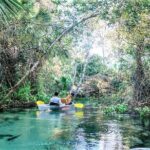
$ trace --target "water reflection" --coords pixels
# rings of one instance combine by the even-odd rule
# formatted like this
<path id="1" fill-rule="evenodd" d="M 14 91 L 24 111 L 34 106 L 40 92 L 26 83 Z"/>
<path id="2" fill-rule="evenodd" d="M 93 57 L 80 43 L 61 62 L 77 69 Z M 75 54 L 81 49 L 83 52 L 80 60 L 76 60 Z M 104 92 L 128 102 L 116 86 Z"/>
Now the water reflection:
<path id="1" fill-rule="evenodd" d="M 33 109 L 21 112 L 7 113 L 0 114 L 0 135 L 2 135 L 2 138 L 0 138 L 0 145 L 3 150 L 14 150 L 18 149 L 25 150 L 62 150 L 127 150 L 131 148 L 142 147 L 150 147 L 150 136 L 149 125 L 145 123 L 145 126 L 143 126 L 143 122 L 138 118 L 132 118 L 127 115 L 118 115 L 110 117 L 104 115 L 96 108 L 86 108 L 83 110 L 70 111 L 58 112 L 44 112 Z M 6 135 L 15 135 L 13 136 L 21 135 L 8 142 Z"/>
<path id="2" fill-rule="evenodd" d="M 94 113 L 87 111 L 89 112 L 84 112 L 85 115 L 81 122 L 78 125 L 76 131 L 76 142 L 78 143 L 75 147 L 75 149 L 87 149 L 110 150 L 121 150 L 125 147 L 123 147 L 122 136 L 120 131 L 119 126 L 116 121 L 109 121 L 103 120 L 103 115 L 101 114 L 97 114 L 96 112 L 92 112 Z"/>
<path id="3" fill-rule="evenodd" d="M 108 125 L 108 131 L 111 131 L 109 132 L 104 134 L 104 133 L 101 134 L 101 138 L 99 143 L 100 147 L 100 149 L 107 150 L 109 149 L 114 150 L 120 150 L 125 149 L 125 145 L 124 147 L 123 144 L 122 135 L 121 134 L 119 125 L 113 122 L 110 122 Z"/>

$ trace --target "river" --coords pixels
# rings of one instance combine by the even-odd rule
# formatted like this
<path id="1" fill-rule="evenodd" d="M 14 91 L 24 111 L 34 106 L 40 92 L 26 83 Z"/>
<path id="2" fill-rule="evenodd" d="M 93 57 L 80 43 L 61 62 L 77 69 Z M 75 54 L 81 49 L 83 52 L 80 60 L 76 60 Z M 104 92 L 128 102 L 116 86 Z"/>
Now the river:
<path id="1" fill-rule="evenodd" d="M 150 149 L 150 134 L 149 127 L 148 123 L 144 123 L 137 117 L 131 117 L 127 114 L 120 114 L 109 116 L 103 115 L 101 111 L 98 107 L 88 107 L 82 110 L 80 109 L 71 111 L 55 112 L 41 112 L 36 109 L 38 108 L 30 109 L 25 109 L 23 110 L 19 109 L 15 109 L 6 112 L 0 113 L 0 150 L 127 150 L 136 148 L 141 147 L 146 147 Z"/>

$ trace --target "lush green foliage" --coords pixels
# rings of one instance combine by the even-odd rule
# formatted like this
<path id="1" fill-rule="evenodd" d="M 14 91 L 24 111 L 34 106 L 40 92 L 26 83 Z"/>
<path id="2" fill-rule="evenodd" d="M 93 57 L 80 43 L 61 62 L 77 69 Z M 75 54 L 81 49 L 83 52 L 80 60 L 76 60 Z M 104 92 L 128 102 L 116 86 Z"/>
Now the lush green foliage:
<path id="1" fill-rule="evenodd" d="M 5 24 L 9 22 L 12 17 L 16 16 L 16 15 L 20 9 L 22 9 L 21 3 L 18 2 L 18 0 L 1 0 L 0 3 L 0 22 L 2 26 L 3 22 Z"/>
<path id="2" fill-rule="evenodd" d="M 17 99 L 25 101 L 29 101 L 31 97 L 31 92 L 30 85 L 31 84 L 27 83 L 25 84 L 21 87 L 18 89 L 18 90 L 14 95 Z"/>
<path id="3" fill-rule="evenodd" d="M 91 0 L 84 1 L 75 0 L 71 1 L 57 0 L 41 0 L 37 1 L 33 0 L 29 1 L 25 0 L 4 0 L 0 2 L 0 87 L 1 97 L 5 97 L 12 89 L 12 93 L 8 97 L 10 101 L 15 99 L 28 101 L 38 99 L 48 101 L 55 91 L 60 92 L 60 96 L 66 96 L 69 91 L 73 88 L 78 89 L 80 96 L 93 96 L 100 100 L 102 104 L 107 104 L 112 105 L 105 110 L 106 113 L 113 112 L 123 113 L 127 111 L 127 103 L 134 100 L 135 103 L 140 102 L 144 102 L 149 103 L 150 93 L 149 75 L 150 71 L 149 58 L 149 4 L 148 0 L 130 0 L 122 1 L 110 0 L 106 1 L 100 0 L 91 1 Z M 101 33 L 92 39 L 92 34 L 101 31 L 104 20 L 105 28 L 109 28 L 107 35 L 113 44 L 113 50 L 109 50 L 114 54 L 113 58 L 117 59 L 115 67 L 113 63 L 107 64 L 109 57 L 104 56 L 105 51 L 104 47 L 111 45 L 110 43 L 104 44 L 106 40 L 101 38 L 105 35 Z M 90 51 L 94 46 L 99 36 L 101 37 L 100 42 L 102 44 L 103 56 L 95 55 L 91 55 Z M 143 108 L 139 110 L 143 116 L 148 111 L 147 108 Z M 37 61 L 39 66 L 33 68 Z"/>
<path id="4" fill-rule="evenodd" d="M 105 110 L 103 110 L 105 114 L 119 113 L 124 113 L 128 111 L 128 106 L 125 104 L 119 104 L 110 106 L 107 107 L 103 109 Z"/>
<path id="5" fill-rule="evenodd" d="M 150 108 L 147 106 L 142 107 L 136 108 L 136 112 L 137 110 L 138 112 L 139 113 L 141 117 L 150 117 Z"/>

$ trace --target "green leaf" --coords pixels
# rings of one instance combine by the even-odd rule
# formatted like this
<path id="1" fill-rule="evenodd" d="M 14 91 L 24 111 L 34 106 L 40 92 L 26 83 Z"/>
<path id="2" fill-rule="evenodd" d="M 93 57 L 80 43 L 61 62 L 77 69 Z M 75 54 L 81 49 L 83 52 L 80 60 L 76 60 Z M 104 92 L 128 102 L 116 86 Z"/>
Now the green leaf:
<path id="1" fill-rule="evenodd" d="M 22 8 L 21 3 L 20 3 L 16 0 L 0 0 L 0 16 L 1 20 L 0 21 L 4 23 L 7 22 L 8 22 L 8 21 L 12 16 L 16 16 L 18 14 L 18 10 L 21 10 Z"/>

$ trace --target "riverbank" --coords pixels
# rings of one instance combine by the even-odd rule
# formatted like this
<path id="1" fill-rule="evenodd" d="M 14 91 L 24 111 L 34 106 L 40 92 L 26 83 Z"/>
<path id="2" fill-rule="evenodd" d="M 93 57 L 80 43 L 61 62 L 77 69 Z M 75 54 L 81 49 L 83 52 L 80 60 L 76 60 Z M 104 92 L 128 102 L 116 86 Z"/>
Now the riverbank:
<path id="1" fill-rule="evenodd" d="M 114 105 L 115 104 L 109 105 L 107 105 L 107 106 L 101 103 L 100 106 L 102 107 L 100 108 L 103 113 L 107 115 L 120 114 L 128 114 L 135 116 L 140 116 L 145 118 L 150 117 L 150 106 L 148 105 L 136 105 L 136 107 L 131 107 L 131 105 L 123 104 L 125 103 Z M 35 101 L 19 101 L 15 100 L 17 101 L 11 101 L 4 104 L 0 104 L 0 112 L 7 111 L 8 109 L 17 108 L 31 108 L 36 107 L 36 105 Z"/>
<path id="2" fill-rule="evenodd" d="M 14 101 L 12 102 L 11 100 L 11 102 L 3 104 L 0 104 L 0 112 L 5 111 L 8 109 L 15 108 L 29 108 L 36 107 L 36 103 L 34 101 L 28 102 L 18 101 Z"/>

